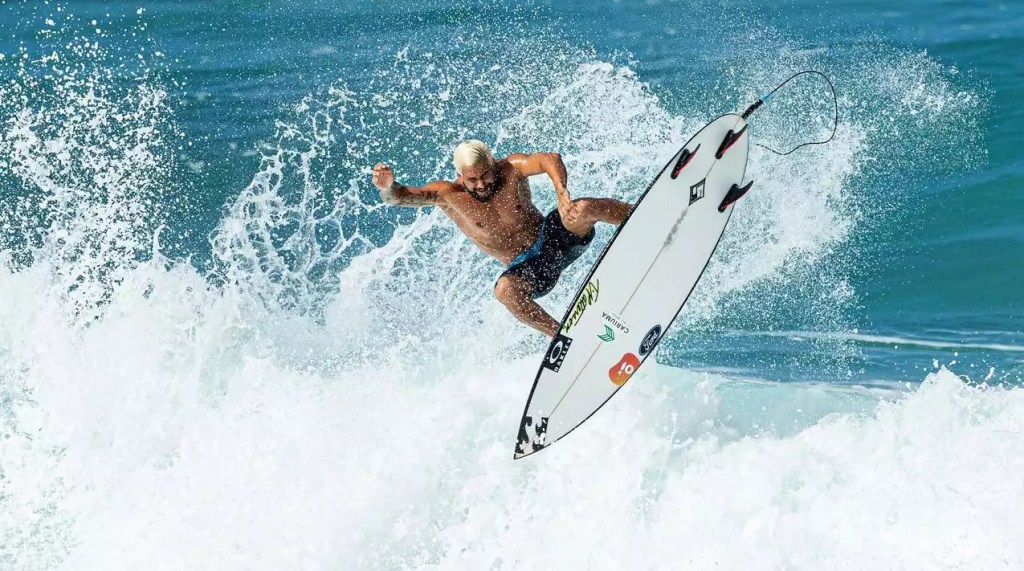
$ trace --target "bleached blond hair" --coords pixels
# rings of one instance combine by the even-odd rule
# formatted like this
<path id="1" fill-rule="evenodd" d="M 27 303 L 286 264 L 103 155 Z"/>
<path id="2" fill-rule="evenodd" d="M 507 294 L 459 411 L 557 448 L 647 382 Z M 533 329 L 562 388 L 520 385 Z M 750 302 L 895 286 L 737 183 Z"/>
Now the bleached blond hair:
<path id="1" fill-rule="evenodd" d="M 468 140 L 459 144 L 455 149 L 453 154 L 454 158 L 453 162 L 457 173 L 461 174 L 465 167 L 488 166 L 494 164 L 494 158 L 492 152 L 485 143 L 479 140 Z"/>

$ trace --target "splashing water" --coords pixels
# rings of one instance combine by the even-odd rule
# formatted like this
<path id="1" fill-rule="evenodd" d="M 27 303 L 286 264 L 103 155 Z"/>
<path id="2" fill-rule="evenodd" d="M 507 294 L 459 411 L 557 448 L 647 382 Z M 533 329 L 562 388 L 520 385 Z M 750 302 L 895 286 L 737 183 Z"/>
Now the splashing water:
<path id="1" fill-rule="evenodd" d="M 986 387 L 939 366 L 920 383 L 863 388 L 829 384 L 748 382 L 670 367 L 673 345 L 564 447 L 523 463 L 510 462 L 514 431 L 540 344 L 489 296 L 499 266 L 475 250 L 438 212 L 385 209 L 367 180 L 373 162 L 387 159 L 409 183 L 450 175 L 447 156 L 455 141 L 470 135 L 493 141 L 498 152 L 558 150 L 566 157 L 573 194 L 635 198 L 683 141 L 708 119 L 739 108 L 793 67 L 820 66 L 841 77 L 841 126 L 835 142 L 784 160 L 754 150 L 748 173 L 758 188 L 739 207 L 717 256 L 677 326 L 683 331 L 770 325 L 796 315 L 796 323 L 841 330 L 857 301 L 843 247 L 882 210 L 870 181 L 934 151 L 944 131 L 971 125 L 980 102 L 959 90 L 925 57 L 870 52 L 843 64 L 836 55 L 798 52 L 725 66 L 721 89 L 737 99 L 695 96 L 673 109 L 632 68 L 585 52 L 523 39 L 499 62 L 484 54 L 470 71 L 453 57 L 412 47 L 398 52 L 386 84 L 339 80 L 322 96 L 308 96 L 280 114 L 274 138 L 261 148 L 251 183 L 229 199 L 209 240 L 210 271 L 164 256 L 156 240 L 176 171 L 174 102 L 144 65 L 129 89 L 112 80 L 121 71 L 95 43 L 76 43 L 45 64 L 71 62 L 47 78 L 29 63 L 18 63 L 16 81 L 0 85 L 3 104 L 0 177 L 17 201 L 4 203 L 0 284 L 0 569 L 241 569 L 660 568 L 686 561 L 693 567 L 813 569 L 825 561 L 840 568 L 1021 567 L 1024 490 L 1015 474 L 1024 464 L 1021 390 Z M 806 115 L 825 100 L 803 84 L 762 111 L 751 128 L 767 143 L 784 147 L 830 127 Z M 576 263 L 544 305 L 558 314 L 598 252 Z M 935 128 L 898 158 L 886 150 L 905 128 Z M 549 182 L 537 180 L 534 193 L 543 208 L 554 204 Z M 470 30 L 458 46 L 476 45 Z"/>
<path id="2" fill-rule="evenodd" d="M 0 138 L 0 173 L 11 201 L 4 200 L 4 231 L 0 241 L 3 250 L 17 265 L 49 264 L 54 275 L 53 286 L 62 291 L 75 317 L 86 322 L 99 316 L 114 287 L 131 271 L 137 259 L 149 257 L 161 216 L 161 195 L 166 189 L 170 173 L 171 141 L 177 134 L 170 125 L 170 112 L 165 91 L 151 84 L 149 67 L 142 67 L 134 78 L 138 85 L 120 86 L 115 80 L 118 61 L 96 43 L 80 37 L 71 42 L 64 53 L 54 52 L 34 60 L 25 49 L 15 63 L 17 80 L 0 86 L 0 99 L 6 120 Z"/>

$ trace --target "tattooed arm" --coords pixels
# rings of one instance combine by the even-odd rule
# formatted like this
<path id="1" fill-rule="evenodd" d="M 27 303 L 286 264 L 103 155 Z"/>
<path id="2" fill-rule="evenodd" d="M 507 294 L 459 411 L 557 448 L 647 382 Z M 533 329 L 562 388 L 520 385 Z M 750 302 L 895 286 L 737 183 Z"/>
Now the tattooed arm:
<path id="1" fill-rule="evenodd" d="M 438 205 L 445 203 L 445 196 L 450 187 L 450 183 L 440 182 L 434 182 L 421 187 L 415 187 L 403 185 L 396 182 L 391 167 L 379 162 L 374 169 L 372 180 L 380 192 L 382 201 L 390 205 L 408 206 L 415 207 Z"/>

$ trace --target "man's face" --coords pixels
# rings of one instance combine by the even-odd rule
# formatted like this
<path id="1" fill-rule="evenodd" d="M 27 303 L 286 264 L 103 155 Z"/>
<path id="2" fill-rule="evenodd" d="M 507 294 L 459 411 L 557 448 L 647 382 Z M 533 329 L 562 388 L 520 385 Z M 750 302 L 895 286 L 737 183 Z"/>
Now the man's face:
<path id="1" fill-rule="evenodd" d="M 477 192 L 489 191 L 494 184 L 495 178 L 493 165 L 483 165 L 479 166 L 467 166 L 461 171 L 462 183 L 467 189 Z"/>

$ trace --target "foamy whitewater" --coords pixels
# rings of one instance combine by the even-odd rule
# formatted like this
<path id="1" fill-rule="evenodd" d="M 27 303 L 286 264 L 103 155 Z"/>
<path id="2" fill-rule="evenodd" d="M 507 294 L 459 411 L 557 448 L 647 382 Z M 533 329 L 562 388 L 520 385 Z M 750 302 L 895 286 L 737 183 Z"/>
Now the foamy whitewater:
<path id="1" fill-rule="evenodd" d="M 194 196 L 201 170 L 182 118 L 187 109 L 164 55 L 149 45 L 112 48 L 102 34 L 53 34 L 52 52 L 26 46 L 3 53 L 0 118 L 0 570 L 684 569 L 1021 569 L 1024 561 L 1024 391 L 998 368 L 958 364 L 952 350 L 1024 353 L 1017 343 L 929 341 L 926 332 L 877 336 L 857 330 L 857 310 L 868 303 L 855 286 L 859 235 L 899 222 L 900 195 L 874 196 L 879 180 L 896 187 L 954 135 L 978 130 L 985 94 L 957 83 L 950 69 L 924 53 L 864 45 L 845 53 L 800 49 L 783 34 L 757 25 L 734 46 L 744 57 L 720 63 L 718 93 L 670 106 L 632 61 L 518 35 L 498 60 L 471 30 L 457 40 L 480 58 L 468 72 L 460 58 L 414 44 L 386 53 L 387 80 L 343 77 L 278 109 L 270 138 L 232 160 L 250 182 L 211 206 Z M 449 176 L 448 152 L 472 125 L 487 121 L 497 153 L 550 148 L 564 153 L 573 194 L 634 199 L 690 134 L 716 115 L 740 109 L 796 68 L 823 67 L 840 83 L 840 124 L 834 141 L 783 158 L 753 147 L 747 172 L 756 189 L 738 206 L 715 259 L 658 353 L 608 405 L 565 440 L 528 459 L 512 462 L 515 432 L 546 341 L 514 321 L 489 293 L 500 268 L 461 237 L 440 211 L 398 210 L 381 205 L 368 179 L 373 161 L 392 160 L 404 181 Z M 812 80 L 752 121 L 753 140 L 781 150 L 830 131 L 830 98 Z M 870 345 L 934 351 L 930 370 L 865 379 L 852 365 Z M 601 227 L 597 243 L 542 303 L 559 316 L 613 230 Z M 978 135 L 963 135 L 946 165 L 972 165 L 987 153 Z M 72 17 L 64 8 L 31 20 L 44 41 Z M 810 352 L 786 354 L 762 371 L 779 342 L 809 340 Z M 555 204 L 549 181 L 537 178 L 532 186 L 542 211 Z M 214 220 L 207 233 L 180 230 L 205 216 Z"/>

